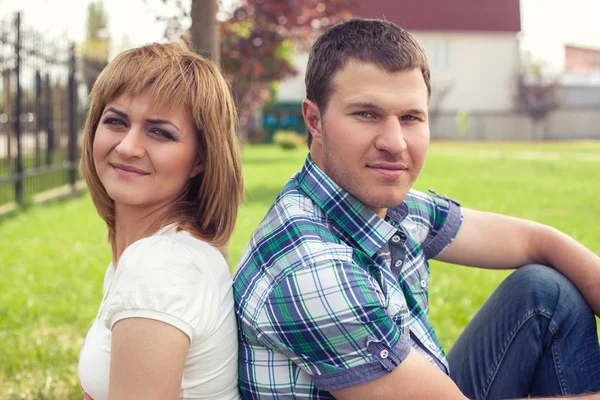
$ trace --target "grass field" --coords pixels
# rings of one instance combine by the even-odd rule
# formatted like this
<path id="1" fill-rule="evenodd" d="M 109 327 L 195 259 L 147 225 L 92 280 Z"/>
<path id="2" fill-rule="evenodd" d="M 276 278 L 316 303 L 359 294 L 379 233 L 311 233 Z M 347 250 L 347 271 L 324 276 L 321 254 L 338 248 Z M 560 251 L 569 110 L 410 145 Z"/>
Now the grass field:
<path id="1" fill-rule="evenodd" d="M 103 224 L 96 214 L 88 194 L 71 200 L 33 207 L 0 219 L 0 264 L 3 274 L 0 284 L 0 399 L 81 399 L 76 376 L 77 355 L 83 338 L 99 306 L 103 274 L 110 257 Z M 599 190 L 595 181 L 600 162 L 592 160 L 600 154 L 600 144 L 579 142 L 543 144 L 489 144 L 441 143 L 432 145 L 428 161 L 416 189 L 433 188 L 460 201 L 463 206 L 508 214 L 540 221 L 558 227 L 600 254 L 600 225 L 593 223 L 600 213 Z M 447 350 L 476 310 L 508 272 L 476 270 L 433 262 L 430 298 L 431 320 Z M 285 182 L 303 164 L 306 149 L 289 152 L 267 146 L 244 148 L 247 194 L 230 247 L 231 264 L 235 265 L 250 235 Z"/>

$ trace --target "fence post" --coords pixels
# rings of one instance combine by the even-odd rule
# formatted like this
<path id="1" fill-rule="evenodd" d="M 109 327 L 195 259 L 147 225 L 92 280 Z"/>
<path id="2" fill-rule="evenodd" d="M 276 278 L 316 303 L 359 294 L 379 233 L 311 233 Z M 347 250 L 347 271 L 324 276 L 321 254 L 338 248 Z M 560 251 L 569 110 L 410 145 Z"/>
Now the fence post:
<path id="1" fill-rule="evenodd" d="M 39 168 L 41 164 L 41 141 L 40 137 L 42 128 L 43 117 L 42 116 L 43 113 L 42 108 L 42 90 L 41 75 L 39 70 L 36 70 L 35 77 L 35 131 L 35 167 Z"/>
<path id="2" fill-rule="evenodd" d="M 69 133 L 68 153 L 69 165 L 69 181 L 72 186 L 72 190 L 75 191 L 75 185 L 77 174 L 77 141 L 78 137 L 77 133 L 78 129 L 77 122 L 77 85 L 75 77 L 76 69 L 76 61 L 75 48 L 74 44 L 71 44 L 70 49 L 68 88 L 68 101 L 69 127 L 68 125 Z"/>
<path id="3" fill-rule="evenodd" d="M 15 27 L 16 29 L 15 51 L 16 61 L 15 71 L 16 85 L 16 103 L 14 108 L 15 112 L 13 121 L 17 144 L 16 170 L 17 176 L 15 182 L 15 199 L 17 203 L 22 203 L 23 199 L 23 176 L 22 153 L 22 148 L 21 143 L 22 139 L 21 122 L 22 91 L 20 79 L 21 59 L 20 55 L 21 51 L 21 14 L 19 11 L 16 15 Z"/>
<path id="4" fill-rule="evenodd" d="M 49 166 L 53 164 L 54 144 L 54 126 L 53 105 L 52 90 L 51 86 L 50 75 L 46 73 L 45 80 L 45 118 L 47 134 L 46 145 L 46 165 Z"/>

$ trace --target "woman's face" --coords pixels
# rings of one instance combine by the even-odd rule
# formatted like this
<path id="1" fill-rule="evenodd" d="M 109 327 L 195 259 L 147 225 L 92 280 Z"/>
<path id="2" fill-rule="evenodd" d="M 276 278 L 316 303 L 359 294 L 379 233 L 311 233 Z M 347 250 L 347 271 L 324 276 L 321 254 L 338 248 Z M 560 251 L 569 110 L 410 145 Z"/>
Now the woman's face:
<path id="1" fill-rule="evenodd" d="M 151 102 L 151 92 L 147 89 L 134 98 L 127 94 L 121 95 L 106 105 L 97 128 L 93 144 L 93 154 L 94 164 L 100 180 L 117 207 L 121 205 L 142 207 L 151 210 L 170 205 L 179 197 L 191 178 L 199 174 L 204 166 L 197 154 L 197 138 L 195 126 L 188 111 L 182 108 L 167 112 Z"/>

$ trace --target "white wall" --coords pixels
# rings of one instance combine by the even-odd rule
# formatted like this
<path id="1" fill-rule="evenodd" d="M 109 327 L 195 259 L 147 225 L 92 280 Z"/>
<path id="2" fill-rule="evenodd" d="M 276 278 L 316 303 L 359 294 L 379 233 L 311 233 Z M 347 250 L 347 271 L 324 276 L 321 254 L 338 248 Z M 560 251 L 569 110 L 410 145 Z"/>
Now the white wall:
<path id="1" fill-rule="evenodd" d="M 277 101 L 284 102 L 299 102 L 305 99 L 306 93 L 304 80 L 309 54 L 306 52 L 297 52 L 294 57 L 294 67 L 298 70 L 298 74 L 294 77 L 286 80 L 281 83 L 277 94 Z"/>
<path id="2" fill-rule="evenodd" d="M 465 109 L 469 111 L 507 111 L 513 109 L 513 96 L 515 77 L 519 69 L 519 44 L 515 34 L 497 33 L 436 33 L 414 32 L 415 36 L 427 52 L 432 74 L 433 88 L 432 107 L 440 106 L 439 110 L 454 111 Z M 308 53 L 297 53 L 294 59 L 295 65 L 299 72 L 297 76 L 281 83 L 277 97 L 277 101 L 302 101 L 305 96 L 304 78 L 308 57 Z M 448 94 L 440 105 L 435 92 L 449 85 Z"/>
<path id="3" fill-rule="evenodd" d="M 449 33 L 413 32 L 415 36 L 427 53 L 432 73 L 433 94 L 431 106 L 435 107 L 438 103 L 440 110 L 499 111 L 512 110 L 516 75 L 520 66 L 519 44 L 516 34 L 504 33 Z M 448 94 L 443 100 L 436 97 L 436 92 L 448 87 Z"/>
<path id="4" fill-rule="evenodd" d="M 466 130 L 461 131 L 455 115 L 450 113 L 441 113 L 430 125 L 432 140 L 457 140 L 500 141 L 506 140 L 517 141 L 556 140 L 600 140 L 600 108 L 576 109 L 561 108 L 548 115 L 547 120 L 536 124 L 526 115 L 513 112 L 479 112 L 471 113 L 466 120 Z"/>

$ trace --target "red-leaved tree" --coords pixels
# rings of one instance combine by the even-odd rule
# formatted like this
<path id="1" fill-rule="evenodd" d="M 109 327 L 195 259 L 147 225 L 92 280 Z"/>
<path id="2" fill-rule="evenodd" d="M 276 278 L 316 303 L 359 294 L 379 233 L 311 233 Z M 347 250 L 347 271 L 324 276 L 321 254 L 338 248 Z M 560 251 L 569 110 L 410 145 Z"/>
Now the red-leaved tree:
<path id="1" fill-rule="evenodd" d="M 227 13 L 224 19 L 218 22 L 220 42 L 220 64 L 233 89 L 242 127 L 242 136 L 249 117 L 271 99 L 274 92 L 275 83 L 298 74 L 292 58 L 295 48 L 307 49 L 317 36 L 325 29 L 351 17 L 354 10 L 361 6 L 363 0 L 246 0 Z M 213 0 L 191 0 L 191 3 L 180 0 L 162 0 L 179 11 L 178 15 L 170 16 L 166 37 L 173 39 L 183 34 L 184 38 L 190 40 L 195 37 L 181 24 L 199 17 L 200 8 L 196 5 L 194 13 L 190 14 L 193 2 L 206 3 Z M 212 54 L 213 50 L 195 47 L 199 53 Z M 211 12 L 210 7 L 206 6 L 207 12 Z"/>

